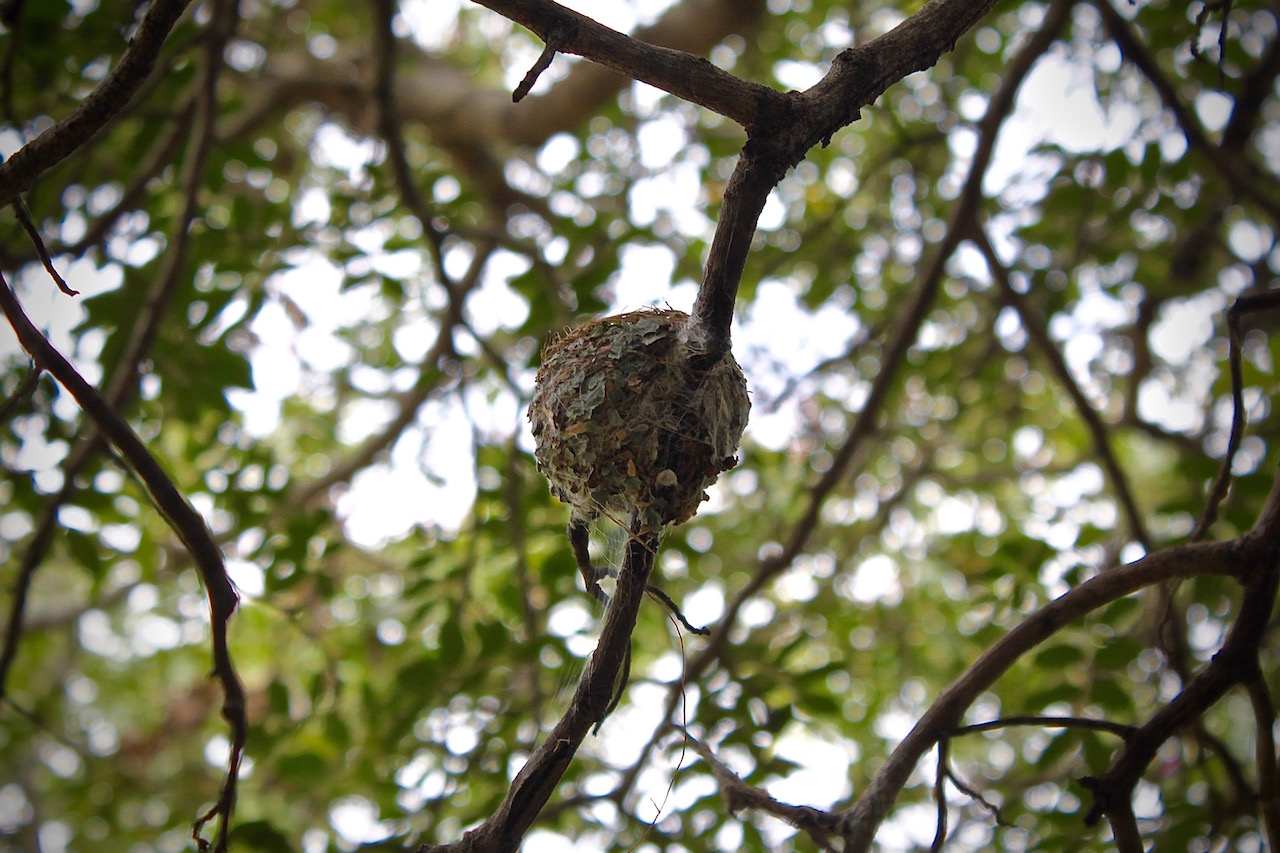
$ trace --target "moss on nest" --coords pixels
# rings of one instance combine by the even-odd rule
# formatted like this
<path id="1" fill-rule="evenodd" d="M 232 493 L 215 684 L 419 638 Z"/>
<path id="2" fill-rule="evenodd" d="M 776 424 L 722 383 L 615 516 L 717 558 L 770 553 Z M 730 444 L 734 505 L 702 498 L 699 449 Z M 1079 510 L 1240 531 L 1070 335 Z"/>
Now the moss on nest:
<path id="1" fill-rule="evenodd" d="M 688 521 L 706 497 L 704 489 L 737 463 L 736 453 L 750 407 L 744 374 L 730 354 L 705 371 L 690 367 L 683 332 L 688 315 L 671 309 L 638 311 L 594 320 L 546 344 L 529 413 L 536 444 L 535 458 L 557 498 L 573 507 L 575 514 L 588 519 L 604 514 L 627 526 L 635 515 L 638 533 Z"/>

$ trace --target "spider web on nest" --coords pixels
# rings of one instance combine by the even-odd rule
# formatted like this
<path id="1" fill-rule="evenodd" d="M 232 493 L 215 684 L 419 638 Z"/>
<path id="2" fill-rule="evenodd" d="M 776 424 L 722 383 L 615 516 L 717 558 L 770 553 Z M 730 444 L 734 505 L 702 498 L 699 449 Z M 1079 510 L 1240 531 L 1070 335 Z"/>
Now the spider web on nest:
<path id="1" fill-rule="evenodd" d="M 587 611 L 589 619 L 585 627 L 563 637 L 568 659 L 562 660 L 555 688 L 545 706 L 541 724 L 544 731 L 549 730 L 566 711 L 590 655 L 596 649 L 607 606 L 583 587 L 583 578 L 575 573 L 575 596 L 556 602 L 551 608 L 580 607 Z M 622 566 L 627 543 L 632 536 L 623 525 L 602 514 L 591 525 L 592 560 L 596 566 L 607 570 L 609 576 L 601 578 L 599 585 L 612 599 L 616 584 L 616 576 Z M 665 529 L 659 536 L 659 547 L 666 536 Z"/>

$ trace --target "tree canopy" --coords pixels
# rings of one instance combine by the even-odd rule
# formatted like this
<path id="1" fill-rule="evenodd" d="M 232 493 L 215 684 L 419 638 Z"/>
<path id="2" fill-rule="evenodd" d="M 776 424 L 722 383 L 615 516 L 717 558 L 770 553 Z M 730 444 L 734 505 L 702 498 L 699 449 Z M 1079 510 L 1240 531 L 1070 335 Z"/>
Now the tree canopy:
<path id="1" fill-rule="evenodd" d="M 1275 468 L 1280 246 L 1280 19 L 1271 3 L 1131 0 L 889 3 L 884 0 L 595 0 L 573 13 L 547 0 L 152 0 L 147 4 L 2 0 L 0 58 L 0 466 L 0 850 L 499 850 L 1262 850 L 1280 839 L 1275 693 L 1280 686 L 1273 607 L 1280 578 L 1280 497 Z M 591 319 L 650 306 L 694 313 L 711 363 L 729 346 L 747 378 L 752 408 L 738 456 L 689 522 L 637 537 L 606 516 L 591 525 L 588 560 L 617 574 L 608 611 L 583 586 L 581 545 L 537 465 L 527 413 L 544 343 Z M 621 700 L 607 717 L 579 701 L 602 691 Z"/>

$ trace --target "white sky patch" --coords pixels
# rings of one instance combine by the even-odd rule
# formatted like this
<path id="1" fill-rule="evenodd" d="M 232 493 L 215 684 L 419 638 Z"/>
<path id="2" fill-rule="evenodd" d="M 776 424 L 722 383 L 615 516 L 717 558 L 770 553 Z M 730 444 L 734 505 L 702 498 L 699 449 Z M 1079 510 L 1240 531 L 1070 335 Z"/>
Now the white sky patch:
<path id="1" fill-rule="evenodd" d="M 536 157 L 536 162 L 539 170 L 548 174 L 556 174 L 565 169 L 581 152 L 581 144 L 577 138 L 567 133 L 561 132 L 550 137 L 543 145 Z"/>
<path id="2" fill-rule="evenodd" d="M 677 156 L 688 144 L 688 135 L 684 126 L 671 115 L 664 115 L 649 121 L 641 123 L 636 132 L 640 163 L 647 169 L 662 169 L 670 166 Z"/>
<path id="3" fill-rule="evenodd" d="M 432 319 L 424 316 L 420 316 L 405 321 L 392 332 L 392 344 L 401 358 L 410 363 L 420 363 L 434 344 L 439 330 L 439 324 Z"/>
<path id="4" fill-rule="evenodd" d="M 1209 343 L 1214 331 L 1213 317 L 1221 308 L 1222 298 L 1219 293 L 1210 292 L 1178 303 L 1168 303 L 1161 309 L 1159 319 L 1151 329 L 1150 342 L 1153 353 L 1171 364 L 1184 366 L 1197 351 L 1201 350 Z"/>
<path id="5" fill-rule="evenodd" d="M 595 853 L 608 847 L 610 840 L 602 837 L 599 833 L 585 832 L 576 840 L 545 829 L 532 829 L 519 847 L 525 853 Z"/>
<path id="6" fill-rule="evenodd" d="M 699 589 L 683 598 L 682 608 L 687 618 L 695 625 L 710 625 L 721 617 L 725 608 L 725 595 L 722 583 L 717 580 L 708 580 Z"/>
<path id="7" fill-rule="evenodd" d="M 74 363 L 85 378 L 93 384 L 101 380 L 102 372 L 96 360 L 101 341 L 91 352 L 86 351 L 91 341 L 78 342 L 70 331 L 85 320 L 87 313 L 81 302 L 94 296 L 118 289 L 124 281 L 119 265 L 109 264 L 101 268 L 84 259 L 69 262 L 65 257 L 53 258 L 55 268 L 71 288 L 80 291 L 80 296 L 72 297 L 61 292 L 45 270 L 39 264 L 29 264 L 17 275 L 10 278 L 10 284 L 31 321 L 42 331 L 57 350 Z M 0 359 L 27 358 L 8 322 L 0 322 Z"/>
<path id="8" fill-rule="evenodd" d="M 1230 95 L 1216 90 L 1208 89 L 1199 92 L 1194 101 L 1194 107 L 1197 115 L 1206 130 L 1212 133 L 1223 129 L 1229 120 L 1234 106 L 1234 100 Z"/>
<path id="9" fill-rule="evenodd" d="M 265 576 L 261 567 L 253 563 L 237 558 L 227 558 L 226 563 L 227 573 L 239 591 L 244 595 L 250 598 L 259 598 L 265 593 Z"/>
<path id="10" fill-rule="evenodd" d="M 984 191 L 989 195 L 999 194 L 1021 176 L 1036 175 L 1036 162 L 1047 160 L 1046 156 L 1030 153 L 1035 146 L 1045 142 L 1055 144 L 1072 153 L 1103 152 L 1114 150 L 1131 139 L 1139 127 L 1141 115 L 1136 105 L 1123 102 L 1113 104 L 1109 110 L 1104 109 L 1097 95 L 1093 67 L 1088 63 L 1069 60 L 1053 52 L 1037 62 L 1019 89 L 1014 113 L 1000 131 L 990 167 L 984 178 Z M 978 113 L 978 104 L 973 102 L 970 112 Z"/>
<path id="11" fill-rule="evenodd" d="M 507 283 L 511 278 L 526 271 L 531 265 L 528 260 L 504 251 L 496 252 L 486 267 L 481 286 L 469 295 L 465 304 L 468 323 L 475 332 L 482 337 L 488 337 L 501 329 L 516 330 L 527 319 L 529 311 L 528 303 L 511 289 Z"/>
<path id="12" fill-rule="evenodd" d="M 974 502 L 959 497 L 947 496 L 942 499 L 932 512 L 932 525 L 939 534 L 946 536 L 954 535 L 974 529 L 976 522 L 977 514 Z"/>
<path id="13" fill-rule="evenodd" d="M 628 197 L 631 220 L 637 225 L 650 226 L 663 214 L 671 218 L 677 231 L 688 236 L 708 236 L 714 226 L 706 216 L 700 198 L 700 191 L 697 168 L 690 163 L 678 163 L 668 169 L 660 171 L 652 177 L 636 181 L 631 187 Z"/>
<path id="14" fill-rule="evenodd" d="M 624 310 L 646 305 L 661 305 L 670 300 L 670 281 L 675 268 L 675 260 L 671 251 L 666 246 L 651 244 L 634 244 L 622 246 L 619 251 L 619 272 L 611 283 L 612 300 L 617 307 Z M 673 307 L 688 311 L 690 306 L 673 303 Z"/>
<path id="15" fill-rule="evenodd" d="M 430 52 L 442 51 L 453 38 L 457 29 L 458 14 L 463 4 L 460 0 L 401 0 L 398 18 L 416 44 Z"/>
<path id="16" fill-rule="evenodd" d="M 311 159 L 318 165 L 346 171 L 347 178 L 354 183 L 362 182 L 365 177 L 365 167 L 374 161 L 378 146 L 372 138 L 362 138 L 353 136 L 340 126 L 332 123 L 325 123 L 318 128 L 310 152 Z"/>
<path id="17" fill-rule="evenodd" d="M 768 196 L 757 222 L 758 229 L 762 231 L 775 231 L 785 223 L 786 215 L 786 208 L 780 197 L 776 187 Z"/>
<path id="18" fill-rule="evenodd" d="M 388 462 L 376 464 L 356 475 L 348 489 L 338 498 L 337 509 L 350 539 L 362 547 L 378 548 L 389 540 L 405 536 L 415 525 L 435 525 L 448 530 L 459 529 L 469 513 L 476 490 L 470 423 L 458 400 L 427 403 L 419 414 L 418 426 L 405 432 L 394 445 Z"/>
<path id="19" fill-rule="evenodd" d="M 300 228 L 309 224 L 322 224 L 328 222 L 332 211 L 331 205 L 325 192 L 319 188 L 311 187 L 303 190 L 296 196 L 291 214 L 291 222 L 294 227 Z"/>
<path id="20" fill-rule="evenodd" d="M 664 91 L 648 84 L 638 81 L 633 81 L 631 88 L 631 94 L 636 113 L 641 116 L 650 115 L 657 111 L 658 107 L 664 99 L 670 96 Z"/>
<path id="21" fill-rule="evenodd" d="M 1029 74 L 1018 93 L 1017 104 L 1019 112 L 1025 111 L 1028 121 L 1037 127 L 1039 139 L 1052 142 L 1073 153 L 1114 150 L 1124 144 L 1137 130 L 1141 115 L 1135 105 L 1125 102 L 1114 103 L 1109 111 L 1103 108 L 1097 96 L 1094 69 L 1090 63 L 1068 61 L 1054 53 L 1038 62 Z"/>
<path id="22" fill-rule="evenodd" d="M 734 348 L 748 378 L 754 406 L 746 429 L 752 440 L 771 449 L 781 449 L 790 442 L 800 421 L 799 406 L 801 395 L 792 394 L 776 408 L 767 405 L 780 396 L 790 381 L 811 371 L 822 361 L 845 352 L 861 328 L 857 315 L 839 302 L 829 302 L 813 312 L 799 302 L 794 284 L 776 278 L 760 282 L 754 302 L 739 310 L 739 321 L 733 330 Z"/>
<path id="23" fill-rule="evenodd" d="M 791 60 L 782 60 L 775 63 L 773 67 L 773 73 L 778 82 L 789 89 L 799 91 L 807 90 L 820 81 L 826 72 L 825 68 L 816 64 Z"/>
<path id="24" fill-rule="evenodd" d="M 843 353 L 860 329 L 860 323 L 852 313 L 835 304 L 824 305 L 814 312 L 800 304 L 794 286 L 781 280 L 769 279 L 758 284 L 756 298 L 746 311 L 735 338 L 735 348 L 764 350 L 777 360 L 780 368 L 790 376 L 801 375 L 810 371 L 823 360 Z"/>
<path id="25" fill-rule="evenodd" d="M 850 576 L 836 579 L 839 590 L 847 598 L 866 604 L 878 602 L 889 604 L 894 604 L 901 600 L 902 588 L 900 583 L 898 566 L 892 558 L 882 553 L 868 558 L 859 565 Z"/>
<path id="26" fill-rule="evenodd" d="M 782 802 L 807 805 L 826 809 L 853 793 L 848 777 L 848 767 L 861 754 L 856 745 L 821 738 L 809 731 L 793 725 L 788 727 L 778 739 L 773 750 L 776 754 L 802 766 L 782 779 L 766 782 L 765 787 L 768 792 Z"/>
<path id="27" fill-rule="evenodd" d="M 1251 264 L 1257 262 L 1275 246 L 1275 236 L 1269 228 L 1249 220 L 1242 220 L 1232 224 L 1228 232 L 1228 243 L 1234 253 L 1243 261 Z"/>
<path id="28" fill-rule="evenodd" d="M 379 820 L 379 810 L 375 804 L 363 797 L 351 796 L 339 800 L 332 804 L 329 810 L 329 825 L 342 839 L 350 844 L 357 844 L 375 842 L 389 837 L 394 830 L 394 823 Z"/>
<path id="29" fill-rule="evenodd" d="M 1139 417 L 1146 421 L 1158 424 L 1171 431 L 1178 432 L 1194 432 L 1200 429 L 1204 422 L 1204 412 L 1203 405 L 1193 398 L 1184 396 L 1174 396 L 1162 382 L 1153 378 L 1148 378 L 1140 384 L 1137 405 Z"/>

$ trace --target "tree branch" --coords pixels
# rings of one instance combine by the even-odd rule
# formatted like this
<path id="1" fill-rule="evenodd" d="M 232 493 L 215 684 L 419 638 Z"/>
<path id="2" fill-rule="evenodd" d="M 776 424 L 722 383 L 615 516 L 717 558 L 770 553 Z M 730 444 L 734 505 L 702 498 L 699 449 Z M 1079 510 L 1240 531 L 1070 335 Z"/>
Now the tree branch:
<path id="1" fill-rule="evenodd" d="M 227 625 L 239 599 L 226 573 L 223 557 L 203 520 L 129 425 L 45 338 L 26 315 L 4 277 L 0 273 L 0 308 L 8 319 L 22 345 L 41 368 L 56 378 L 69 392 L 103 435 L 119 450 L 145 486 L 157 509 L 183 542 L 194 561 L 206 589 L 210 604 L 213 647 L 213 667 L 225 695 L 221 712 L 231 727 L 231 751 L 228 771 L 221 795 L 209 816 L 217 815 L 220 819 L 216 850 L 225 850 L 243 748 L 247 734 L 244 694 L 232 662 L 227 642 Z M 207 849 L 207 842 L 200 841 L 201 849 Z"/>
<path id="2" fill-rule="evenodd" d="M 1246 418 L 1243 402 L 1243 379 L 1241 359 L 1241 322 L 1245 314 L 1280 309 L 1280 290 L 1262 290 L 1242 294 L 1228 311 L 1226 319 L 1229 343 L 1229 366 L 1232 389 L 1232 423 L 1227 448 L 1218 472 L 1211 486 L 1204 510 L 1191 536 L 1192 541 L 1198 541 L 1206 536 L 1210 527 L 1216 519 L 1220 504 L 1226 497 L 1230 484 L 1232 465 L 1242 439 Z"/>
<path id="3" fill-rule="evenodd" d="M 29 188 L 39 176 L 64 159 L 105 126 L 122 110 L 150 74 L 161 49 L 171 29 L 191 0 L 154 0 L 147 10 L 119 63 L 71 114 L 39 135 L 0 165 L 0 206 L 12 203 L 19 193 Z"/>
<path id="4" fill-rule="evenodd" d="M 837 820 L 827 812 L 807 806 L 798 806 L 782 803 L 760 788 L 743 782 L 729 767 L 719 760 L 709 746 L 688 735 L 688 742 L 710 768 L 720 788 L 720 793 L 727 809 L 732 815 L 747 809 L 755 809 L 775 816 L 804 832 L 823 850 L 833 850 L 830 841 L 838 832 Z"/>
<path id="5" fill-rule="evenodd" d="M 1152 554 L 1139 561 L 1105 571 L 1036 611 L 998 640 L 949 687 L 944 690 L 891 755 L 854 805 L 844 813 L 845 851 L 868 851 L 875 829 L 882 822 L 920 757 L 944 736 L 956 728 L 966 709 L 1022 656 L 1068 624 L 1109 603 L 1160 581 L 1203 575 L 1237 577 L 1241 571 L 1240 559 L 1260 546 L 1250 539 L 1219 543 L 1198 543 L 1172 547 Z"/>
<path id="6" fill-rule="evenodd" d="M 1258 767 L 1258 797 L 1269 848 L 1274 851 L 1280 843 L 1280 774 L 1277 765 L 1277 749 L 1274 734 L 1276 711 L 1266 680 L 1260 674 L 1248 680 L 1246 685 L 1255 719 L 1255 757 Z"/>
<path id="7" fill-rule="evenodd" d="M 554 50 L 581 56 L 730 118 L 746 128 L 752 128 L 761 117 L 785 102 L 786 96 L 765 86 L 738 78 L 718 68 L 704 58 L 680 51 L 645 43 L 604 26 L 589 18 L 549 0 L 475 0 L 480 4 L 533 31 Z"/>
<path id="8" fill-rule="evenodd" d="M 628 540 L 616 590 L 604 621 L 597 647 L 585 669 L 566 712 L 544 741 L 536 748 L 514 780 L 504 801 L 494 814 L 456 843 L 445 845 L 422 845 L 417 853 L 470 853 L 474 851 L 513 853 L 551 796 L 589 730 L 603 720 L 610 705 L 624 662 L 630 659 L 631 637 L 650 573 L 653 569 L 658 542 L 655 535 L 640 537 L 633 535 Z"/>
<path id="9" fill-rule="evenodd" d="M 1234 685 L 1249 683 L 1261 677 L 1258 661 L 1258 652 L 1273 610 L 1277 590 L 1280 586 L 1280 541 L 1269 535 L 1270 513 L 1265 513 L 1257 526 L 1243 537 L 1227 545 L 1236 545 L 1238 565 L 1233 573 L 1243 583 L 1243 592 L 1237 615 L 1222 646 L 1209 663 L 1196 673 L 1177 696 L 1149 718 L 1126 743 L 1110 768 L 1102 776 L 1083 780 L 1094 794 L 1095 804 L 1085 818 L 1086 824 L 1095 823 L 1103 814 L 1108 817 L 1118 838 L 1117 817 L 1123 825 L 1131 811 L 1132 790 L 1162 744 L 1176 732 L 1204 714 Z M 1280 478 L 1278 478 L 1267 507 L 1280 503 Z"/>
<path id="10" fill-rule="evenodd" d="M 898 385 L 900 370 L 942 283 L 947 261 L 961 242 L 969 223 L 977 217 L 982 198 L 981 187 L 1001 125 L 1012 109 L 1016 91 L 1034 63 L 1052 43 L 1069 18 L 1070 4 L 1061 2 L 1052 7 L 1041 29 L 1011 63 L 1001 89 L 996 93 L 981 123 L 979 140 L 966 182 L 951 212 L 946 234 L 920 273 L 919 282 L 903 314 L 897 322 L 868 397 L 849 428 L 847 436 L 828 469 L 810 491 L 809 500 L 801 519 L 797 522 L 781 554 L 760 561 L 749 583 L 736 594 L 703 650 L 690 662 L 687 678 L 695 681 L 722 653 L 743 606 L 773 578 L 785 570 L 803 550 L 816 528 L 825 502 L 837 486 L 846 479 L 857 455 L 874 435 L 892 390 Z M 678 701 L 678 691 L 669 692 L 663 719 L 670 720 Z M 655 745 L 660 732 L 655 732 L 642 752 L 642 759 Z"/>

